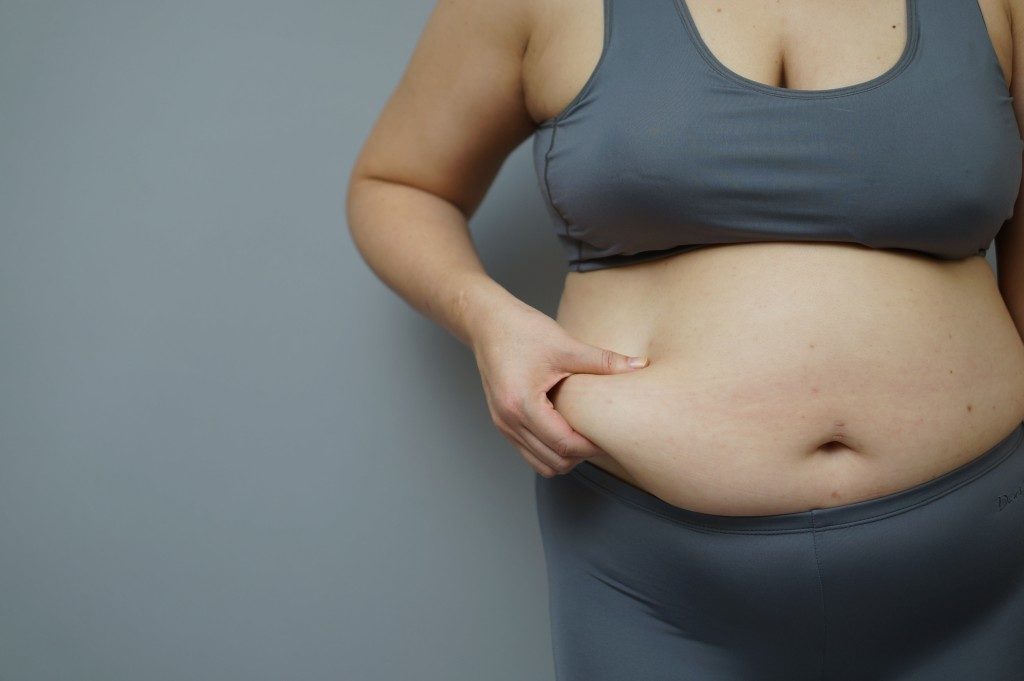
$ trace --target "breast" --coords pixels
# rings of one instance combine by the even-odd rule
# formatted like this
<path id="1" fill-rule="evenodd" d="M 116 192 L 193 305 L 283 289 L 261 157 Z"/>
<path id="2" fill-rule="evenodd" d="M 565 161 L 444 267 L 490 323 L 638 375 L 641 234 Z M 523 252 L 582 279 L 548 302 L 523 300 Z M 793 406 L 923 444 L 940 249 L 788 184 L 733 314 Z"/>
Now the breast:
<path id="1" fill-rule="evenodd" d="M 540 128 L 534 138 L 534 161 L 540 188 L 572 271 L 587 271 L 663 257 L 706 245 L 778 240 L 848 242 L 884 249 L 908 249 L 944 259 L 957 259 L 984 252 L 1004 222 L 1011 217 L 1021 180 L 1021 140 L 1009 98 L 984 87 L 973 93 L 971 84 L 949 73 L 949 83 L 907 80 L 898 102 L 888 99 L 883 87 L 847 98 L 789 99 L 740 90 L 718 92 L 716 97 L 687 97 L 675 90 L 622 92 L 623 106 L 599 101 L 554 126 Z"/>

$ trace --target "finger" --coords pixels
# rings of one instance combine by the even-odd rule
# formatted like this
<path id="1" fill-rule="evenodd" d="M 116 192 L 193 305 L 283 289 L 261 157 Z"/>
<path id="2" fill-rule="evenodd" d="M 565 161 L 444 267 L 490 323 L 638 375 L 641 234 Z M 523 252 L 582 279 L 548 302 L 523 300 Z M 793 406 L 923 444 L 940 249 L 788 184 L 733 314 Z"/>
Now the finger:
<path id="1" fill-rule="evenodd" d="M 523 457 L 535 471 L 544 477 L 549 478 L 553 477 L 559 473 L 543 463 L 525 446 L 516 446 Z"/>
<path id="2" fill-rule="evenodd" d="M 555 407 L 545 394 L 540 400 L 524 405 L 523 414 L 524 426 L 560 458 L 587 458 L 602 454 L 603 450 L 573 428 Z"/>
<path id="3" fill-rule="evenodd" d="M 513 439 L 513 443 L 530 466 L 544 477 L 552 477 L 560 473 L 556 469 L 546 463 L 533 452 L 530 446 L 522 439 L 517 436 Z"/>
<path id="4" fill-rule="evenodd" d="M 646 357 L 632 357 L 607 349 L 581 342 L 574 346 L 571 354 L 562 364 L 561 368 L 574 373 L 607 374 L 630 372 L 647 366 L 650 360 Z"/>
<path id="5" fill-rule="evenodd" d="M 585 460 L 585 457 L 571 456 L 561 456 L 538 438 L 536 435 L 524 427 L 522 431 L 523 437 L 531 446 L 533 452 L 536 453 L 546 461 L 550 461 L 554 459 L 553 463 L 549 465 L 556 473 L 563 474 L 568 473 L 579 464 Z"/>
<path id="6" fill-rule="evenodd" d="M 530 451 L 557 473 L 560 474 L 566 473 L 573 468 L 578 461 L 558 455 L 524 426 L 520 431 L 523 440 L 529 445 Z"/>
<path id="7" fill-rule="evenodd" d="M 512 430 L 504 426 L 504 424 L 499 424 L 499 429 L 502 433 L 517 449 L 532 468 L 544 477 L 552 477 L 558 473 L 553 468 L 545 463 L 534 454 L 527 443 Z"/>

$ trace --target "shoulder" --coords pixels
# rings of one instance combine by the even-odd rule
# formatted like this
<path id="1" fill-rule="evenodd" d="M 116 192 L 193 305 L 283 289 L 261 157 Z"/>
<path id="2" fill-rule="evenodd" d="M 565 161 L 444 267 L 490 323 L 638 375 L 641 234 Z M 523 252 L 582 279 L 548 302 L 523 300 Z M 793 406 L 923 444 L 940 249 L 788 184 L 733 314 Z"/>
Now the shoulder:
<path id="1" fill-rule="evenodd" d="M 518 50 L 524 49 L 530 38 L 535 23 L 535 19 L 546 0 L 436 0 L 430 19 L 436 23 L 443 23 L 450 27 L 453 37 L 459 34 L 472 35 L 499 41 L 501 45 L 511 46 Z"/>
<path id="2" fill-rule="evenodd" d="M 352 178 L 371 177 L 415 187 L 444 198 L 469 216 L 477 208 L 507 155 L 534 132 L 534 123 L 522 102 L 522 60 L 529 43 L 537 4 L 554 0 L 436 0 L 403 71 L 380 112 L 358 154 L 351 174 Z"/>

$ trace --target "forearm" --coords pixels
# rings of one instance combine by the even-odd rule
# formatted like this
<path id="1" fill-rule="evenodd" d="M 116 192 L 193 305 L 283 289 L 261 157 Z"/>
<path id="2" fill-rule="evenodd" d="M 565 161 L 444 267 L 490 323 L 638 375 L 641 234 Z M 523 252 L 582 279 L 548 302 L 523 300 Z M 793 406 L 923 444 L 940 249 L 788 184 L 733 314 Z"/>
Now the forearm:
<path id="1" fill-rule="evenodd" d="M 474 337 L 504 306 L 524 304 L 487 275 L 472 242 L 466 218 L 453 204 L 431 193 L 414 187 L 373 178 L 357 178 L 352 180 L 347 196 L 346 209 L 350 234 L 364 261 L 385 284 L 415 309 L 447 330 L 464 344 L 472 347 Z"/>

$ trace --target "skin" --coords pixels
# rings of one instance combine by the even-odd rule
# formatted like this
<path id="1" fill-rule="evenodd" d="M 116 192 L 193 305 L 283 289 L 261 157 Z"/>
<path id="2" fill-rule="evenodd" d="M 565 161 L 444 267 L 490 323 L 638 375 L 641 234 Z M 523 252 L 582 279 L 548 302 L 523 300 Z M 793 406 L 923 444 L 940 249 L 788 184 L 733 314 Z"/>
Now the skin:
<path id="1" fill-rule="evenodd" d="M 567 472 L 584 459 L 668 501 L 713 514 L 779 513 L 853 502 L 908 487 L 968 461 L 1005 436 L 1024 414 L 1024 285 L 1019 264 L 1024 256 L 1024 206 L 996 237 L 998 281 L 981 257 L 938 264 L 932 260 L 831 244 L 760 244 L 704 249 L 646 264 L 567 276 L 556 320 L 527 306 L 487 276 L 473 248 L 467 225 L 508 155 L 533 134 L 536 124 L 560 112 L 583 86 L 600 54 L 603 25 L 600 0 L 527 0 L 523 2 L 439 0 L 401 77 L 358 155 L 348 187 L 347 214 L 352 237 L 368 265 L 397 294 L 466 343 L 475 354 L 492 420 L 533 469 L 546 477 Z M 821 90 L 867 80 L 894 63 L 903 47 L 903 3 L 865 3 L 843 20 L 845 41 L 828 32 L 838 9 L 795 3 L 788 7 L 743 0 L 726 12 L 709 0 L 689 0 L 688 5 L 706 43 L 723 63 L 737 73 L 770 85 Z M 1024 131 L 1024 74 L 1024 35 L 1024 0 L 978 0 L 992 43 Z M 787 290 L 786 305 L 746 305 L 767 285 Z M 921 292 L 892 310 L 891 290 Z M 628 356 L 649 357 L 646 368 L 630 369 Z M 821 314 L 842 299 L 844 315 Z M 744 286 L 723 271 L 750 273 Z M 831 288 L 806 284 L 829 280 Z"/>

